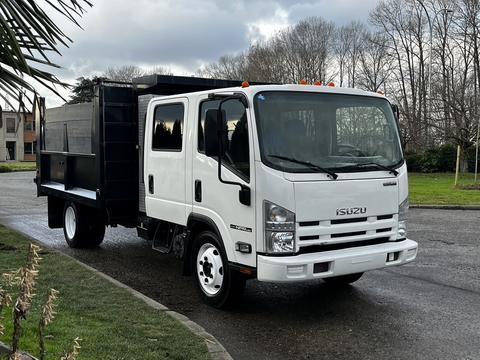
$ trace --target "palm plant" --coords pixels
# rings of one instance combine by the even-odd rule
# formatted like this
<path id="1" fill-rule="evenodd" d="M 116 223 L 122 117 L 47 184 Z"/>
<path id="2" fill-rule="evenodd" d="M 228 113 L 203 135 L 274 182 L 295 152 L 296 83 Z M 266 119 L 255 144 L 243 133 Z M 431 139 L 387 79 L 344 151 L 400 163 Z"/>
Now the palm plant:
<path id="1" fill-rule="evenodd" d="M 85 13 L 85 6 L 91 7 L 92 3 L 87 0 L 0 0 L 0 96 L 9 106 L 13 108 L 9 98 L 16 99 L 22 108 L 26 98 L 28 102 L 32 103 L 31 95 L 37 92 L 30 82 L 31 78 L 43 85 L 59 96 L 56 86 L 68 86 L 50 72 L 42 69 L 57 68 L 60 67 L 49 59 L 52 52 L 60 54 L 59 46 L 68 46 L 72 41 L 53 21 L 49 15 L 45 12 L 46 8 L 58 12 L 74 23 L 79 26 L 77 19 Z"/>

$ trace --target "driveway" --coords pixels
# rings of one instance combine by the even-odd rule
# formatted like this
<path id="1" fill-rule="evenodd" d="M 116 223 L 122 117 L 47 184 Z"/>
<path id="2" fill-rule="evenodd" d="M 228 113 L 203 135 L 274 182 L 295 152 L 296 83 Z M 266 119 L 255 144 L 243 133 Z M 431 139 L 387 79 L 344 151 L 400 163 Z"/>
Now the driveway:
<path id="1" fill-rule="evenodd" d="M 180 276 L 180 263 L 171 257 L 153 251 L 148 243 L 136 237 L 136 231 L 119 227 L 107 230 L 105 241 L 98 250 L 76 250 L 68 248 L 63 238 L 63 230 L 47 228 L 46 198 L 36 198 L 32 172 L 0 174 L 0 222 L 28 234 L 49 246 L 72 256 L 96 268 L 190 318 L 218 338 L 235 359 L 480 359 L 480 211 L 440 210 L 410 210 L 409 236 L 419 242 L 420 248 L 417 261 L 401 267 L 367 273 L 355 285 L 343 290 L 332 290 L 319 281 L 293 285 L 266 284 L 255 281 L 249 282 L 241 306 L 229 312 L 212 309 L 201 302 L 193 286 L 191 278 Z"/>

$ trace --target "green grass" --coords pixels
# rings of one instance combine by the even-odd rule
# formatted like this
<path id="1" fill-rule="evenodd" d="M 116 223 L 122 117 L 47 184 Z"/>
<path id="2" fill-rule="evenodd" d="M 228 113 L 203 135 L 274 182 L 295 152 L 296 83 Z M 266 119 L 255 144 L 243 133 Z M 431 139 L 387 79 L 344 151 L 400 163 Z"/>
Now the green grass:
<path id="1" fill-rule="evenodd" d="M 78 337 L 82 339 L 79 360 L 105 359 L 209 359 L 205 342 L 193 334 L 180 323 L 163 312 L 153 309 L 140 300 L 86 269 L 70 259 L 46 248 L 41 254 L 40 276 L 33 304 L 24 325 L 21 349 L 38 357 L 37 332 L 41 306 L 45 300 L 48 289 L 52 287 L 60 291 L 60 295 L 56 309 L 57 314 L 53 323 L 47 327 L 47 359 L 58 359 L 71 348 L 72 340 Z M 29 241 L 24 237 L 0 225 L 0 274 L 20 267 L 24 262 Z M 6 334 L 0 340 L 10 344 L 12 328 L 11 323 L 11 308 L 3 311 L 3 322 L 6 326 Z"/>
<path id="2" fill-rule="evenodd" d="M 32 171 L 36 170 L 36 162 L 0 162 L 0 173 L 8 172 L 21 171 Z"/>
<path id="3" fill-rule="evenodd" d="M 416 173 L 409 173 L 409 195 L 411 204 L 454 205 L 480 205 L 480 190 L 469 190 L 461 189 L 461 185 L 467 185 L 475 183 L 473 174 L 460 174 L 459 181 L 459 185 L 456 189 L 454 185 L 455 177 L 455 173 L 434 173 L 430 174 Z M 478 181 L 480 184 L 480 175 Z"/>

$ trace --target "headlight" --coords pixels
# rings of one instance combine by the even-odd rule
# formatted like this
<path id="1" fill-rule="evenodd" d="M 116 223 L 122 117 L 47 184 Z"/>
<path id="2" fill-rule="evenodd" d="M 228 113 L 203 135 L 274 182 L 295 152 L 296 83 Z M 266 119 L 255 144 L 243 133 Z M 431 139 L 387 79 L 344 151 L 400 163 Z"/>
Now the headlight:
<path id="1" fill-rule="evenodd" d="M 407 236 L 407 220 L 409 205 L 408 197 L 399 205 L 398 216 L 398 226 L 397 239 L 405 239 Z"/>
<path id="2" fill-rule="evenodd" d="M 291 253 L 295 252 L 295 214 L 292 212 L 282 207 L 264 200 L 265 237 L 265 248 L 267 253 Z"/>

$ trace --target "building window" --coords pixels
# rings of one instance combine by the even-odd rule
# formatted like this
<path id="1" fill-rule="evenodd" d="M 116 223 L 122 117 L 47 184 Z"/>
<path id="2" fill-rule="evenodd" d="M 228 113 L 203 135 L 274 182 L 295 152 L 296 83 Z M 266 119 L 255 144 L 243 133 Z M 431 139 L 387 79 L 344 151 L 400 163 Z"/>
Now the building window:
<path id="1" fill-rule="evenodd" d="M 32 142 L 25 142 L 24 145 L 24 154 L 27 155 L 36 154 L 36 142 L 30 143 Z"/>
<path id="2" fill-rule="evenodd" d="M 13 118 L 7 118 L 6 121 L 6 132 L 9 133 L 15 133 L 16 131 L 16 126 L 15 119 Z"/>
<path id="3" fill-rule="evenodd" d="M 24 130 L 27 131 L 32 131 L 36 130 L 34 128 L 34 122 L 32 121 L 25 121 L 24 124 Z"/>
<path id="4" fill-rule="evenodd" d="M 153 125 L 152 150 L 168 151 L 181 151 L 182 147 L 184 112 L 184 104 L 168 104 L 155 107 L 155 112 Z"/>

